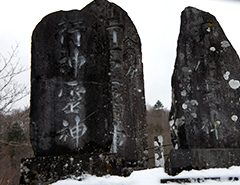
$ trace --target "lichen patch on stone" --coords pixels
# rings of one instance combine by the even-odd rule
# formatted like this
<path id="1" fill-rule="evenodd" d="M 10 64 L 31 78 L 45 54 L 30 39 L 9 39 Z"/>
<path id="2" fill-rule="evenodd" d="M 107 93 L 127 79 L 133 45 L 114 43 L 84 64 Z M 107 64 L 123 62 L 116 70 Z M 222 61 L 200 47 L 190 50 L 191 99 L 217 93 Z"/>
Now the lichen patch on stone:
<path id="1" fill-rule="evenodd" d="M 237 80 L 231 79 L 229 82 L 229 86 L 233 89 L 238 89 L 240 86 L 240 82 Z"/>
<path id="2" fill-rule="evenodd" d="M 230 72 L 228 70 L 223 76 L 225 80 L 229 80 L 229 78 Z"/>
<path id="3" fill-rule="evenodd" d="M 225 40 L 226 41 L 222 41 L 221 43 L 221 47 L 225 48 L 230 46 L 230 43 L 229 42 Z"/>
<path id="4" fill-rule="evenodd" d="M 231 120 L 232 118 L 232 121 L 236 122 L 238 120 L 238 116 L 236 115 L 232 115 Z"/>
<path id="5" fill-rule="evenodd" d="M 188 107 L 186 103 L 183 103 L 182 106 L 183 109 L 187 109 L 187 107 Z"/>
<path id="6" fill-rule="evenodd" d="M 214 51 L 212 52 L 216 51 L 216 48 L 212 46 L 211 48 L 210 46 L 210 51 Z"/>
<path id="7" fill-rule="evenodd" d="M 184 91 L 181 91 L 181 96 L 186 96 L 187 95 L 187 91 L 186 90 L 182 90 Z"/>

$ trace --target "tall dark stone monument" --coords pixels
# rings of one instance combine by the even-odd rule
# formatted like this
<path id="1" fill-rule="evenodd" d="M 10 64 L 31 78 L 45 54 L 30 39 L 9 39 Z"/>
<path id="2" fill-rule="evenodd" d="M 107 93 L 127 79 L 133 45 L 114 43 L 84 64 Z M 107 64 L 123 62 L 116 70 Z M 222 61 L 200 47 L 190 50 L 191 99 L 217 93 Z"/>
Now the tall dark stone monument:
<path id="1" fill-rule="evenodd" d="M 46 16 L 36 27 L 32 36 L 32 47 L 31 94 L 31 140 L 35 155 L 39 156 L 76 154 L 80 152 L 109 151 L 112 140 L 112 111 L 109 74 L 110 70 L 109 57 L 109 49 L 107 32 L 103 24 L 97 18 L 90 14 L 75 10 L 67 12 L 60 11 Z"/>
<path id="2" fill-rule="evenodd" d="M 113 134 L 112 152 L 130 161 L 140 161 L 146 158 L 147 153 L 147 134 L 145 112 L 145 101 L 143 77 L 143 69 L 141 49 L 141 42 L 135 26 L 125 11 L 118 6 L 105 0 L 95 0 L 83 9 L 84 12 L 89 12 L 99 18 L 104 25 L 109 35 L 110 67 L 110 77 L 113 120 L 113 125 L 114 129 Z"/>
<path id="3" fill-rule="evenodd" d="M 172 151 L 168 159 L 166 166 L 166 171 L 170 174 L 174 175 L 185 169 L 199 169 L 215 167 L 227 167 L 240 164 L 240 158 L 239 154 L 240 142 L 239 138 L 240 132 L 240 87 L 240 77 L 239 73 L 240 69 L 240 61 L 236 52 L 227 38 L 215 17 L 210 14 L 192 7 L 188 7 L 182 12 L 181 19 L 181 23 L 180 34 L 178 39 L 177 56 L 174 71 L 172 78 L 172 106 L 170 114 L 170 125 L 172 132 L 172 140 L 176 150 Z"/>
<path id="4" fill-rule="evenodd" d="M 78 10 L 56 12 L 48 15 L 38 24 L 33 32 L 32 39 L 31 102 L 31 141 L 36 158 L 23 160 L 22 179 L 36 178 L 42 184 L 52 182 L 68 175 L 80 175 L 81 172 L 86 171 L 92 174 L 103 175 L 108 173 L 118 175 L 129 175 L 129 170 L 122 168 L 139 168 L 146 167 L 147 161 L 147 142 L 146 115 L 144 93 L 143 70 L 140 38 L 134 25 L 126 12 L 116 5 L 105 0 L 95 0 L 80 11 Z M 46 175 L 48 171 L 54 171 L 49 181 Z M 37 177 L 34 176 L 33 171 L 37 172 Z"/>

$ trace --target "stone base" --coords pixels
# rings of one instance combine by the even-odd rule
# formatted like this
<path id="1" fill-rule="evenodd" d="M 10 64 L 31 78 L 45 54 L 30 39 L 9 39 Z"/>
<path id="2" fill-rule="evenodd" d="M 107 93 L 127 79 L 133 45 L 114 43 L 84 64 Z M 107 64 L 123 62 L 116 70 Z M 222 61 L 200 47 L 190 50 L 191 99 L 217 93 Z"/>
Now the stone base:
<path id="1" fill-rule="evenodd" d="M 165 164 L 165 172 L 169 174 L 174 176 L 178 174 L 184 170 L 193 170 L 191 169 L 199 170 L 213 168 L 227 168 L 233 166 L 240 166 L 240 149 L 238 148 L 211 148 L 209 149 L 187 149 L 171 150 L 171 151 Z"/>
<path id="2" fill-rule="evenodd" d="M 146 164 L 139 164 L 136 162 L 126 162 L 123 158 L 115 156 L 114 154 L 96 154 L 92 155 L 87 155 L 65 156 L 54 156 L 40 157 L 28 158 L 22 159 L 21 164 L 21 170 L 20 185 L 25 185 L 36 184 L 47 185 L 54 182 L 71 177 L 78 177 L 84 174 L 89 174 L 99 176 L 107 175 L 108 174 L 112 175 L 125 176 L 129 176 L 133 170 L 138 170 L 147 168 Z"/>

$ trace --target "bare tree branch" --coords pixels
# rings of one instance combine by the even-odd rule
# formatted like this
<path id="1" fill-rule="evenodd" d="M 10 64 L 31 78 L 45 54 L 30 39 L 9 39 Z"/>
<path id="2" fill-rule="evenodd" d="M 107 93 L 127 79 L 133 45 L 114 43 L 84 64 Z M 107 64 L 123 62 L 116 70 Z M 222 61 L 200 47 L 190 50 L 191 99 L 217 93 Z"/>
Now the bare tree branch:
<path id="1" fill-rule="evenodd" d="M 14 104 L 28 95 L 29 95 L 29 89 L 27 85 L 25 84 L 19 84 L 16 80 L 16 79 L 20 73 L 21 74 L 26 71 L 28 70 L 28 68 L 20 64 L 20 59 L 14 60 L 17 56 L 18 52 L 19 43 L 16 43 L 16 46 L 11 48 L 11 52 L 9 52 L 9 56 L 10 57 L 6 58 L 0 53 L 0 113 L 6 113 L 12 110 Z"/>

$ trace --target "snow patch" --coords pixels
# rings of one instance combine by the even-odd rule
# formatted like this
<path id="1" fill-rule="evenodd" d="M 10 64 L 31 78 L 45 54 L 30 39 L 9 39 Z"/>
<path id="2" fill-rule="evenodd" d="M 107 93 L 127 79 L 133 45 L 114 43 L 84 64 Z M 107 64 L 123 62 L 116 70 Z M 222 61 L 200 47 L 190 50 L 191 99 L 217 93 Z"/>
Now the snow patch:
<path id="1" fill-rule="evenodd" d="M 184 171 L 176 176 L 170 176 L 165 173 L 163 167 L 157 168 L 135 171 L 128 177 L 112 176 L 108 175 L 101 177 L 86 174 L 82 177 L 82 181 L 75 180 L 71 179 L 61 180 L 51 185 L 131 185 L 147 185 L 145 184 L 154 185 L 160 185 L 160 179 L 183 178 L 196 178 L 221 177 L 221 181 L 208 180 L 200 184 L 209 185 L 219 184 L 226 185 L 239 185 L 240 181 L 227 181 L 226 179 L 229 177 L 240 177 L 239 173 L 240 167 L 234 166 L 229 168 L 217 168 L 205 170 L 198 170 Z M 192 182 L 191 185 L 198 185 L 201 183 L 196 182 Z M 178 183 L 167 183 L 170 184 L 175 185 Z"/>

